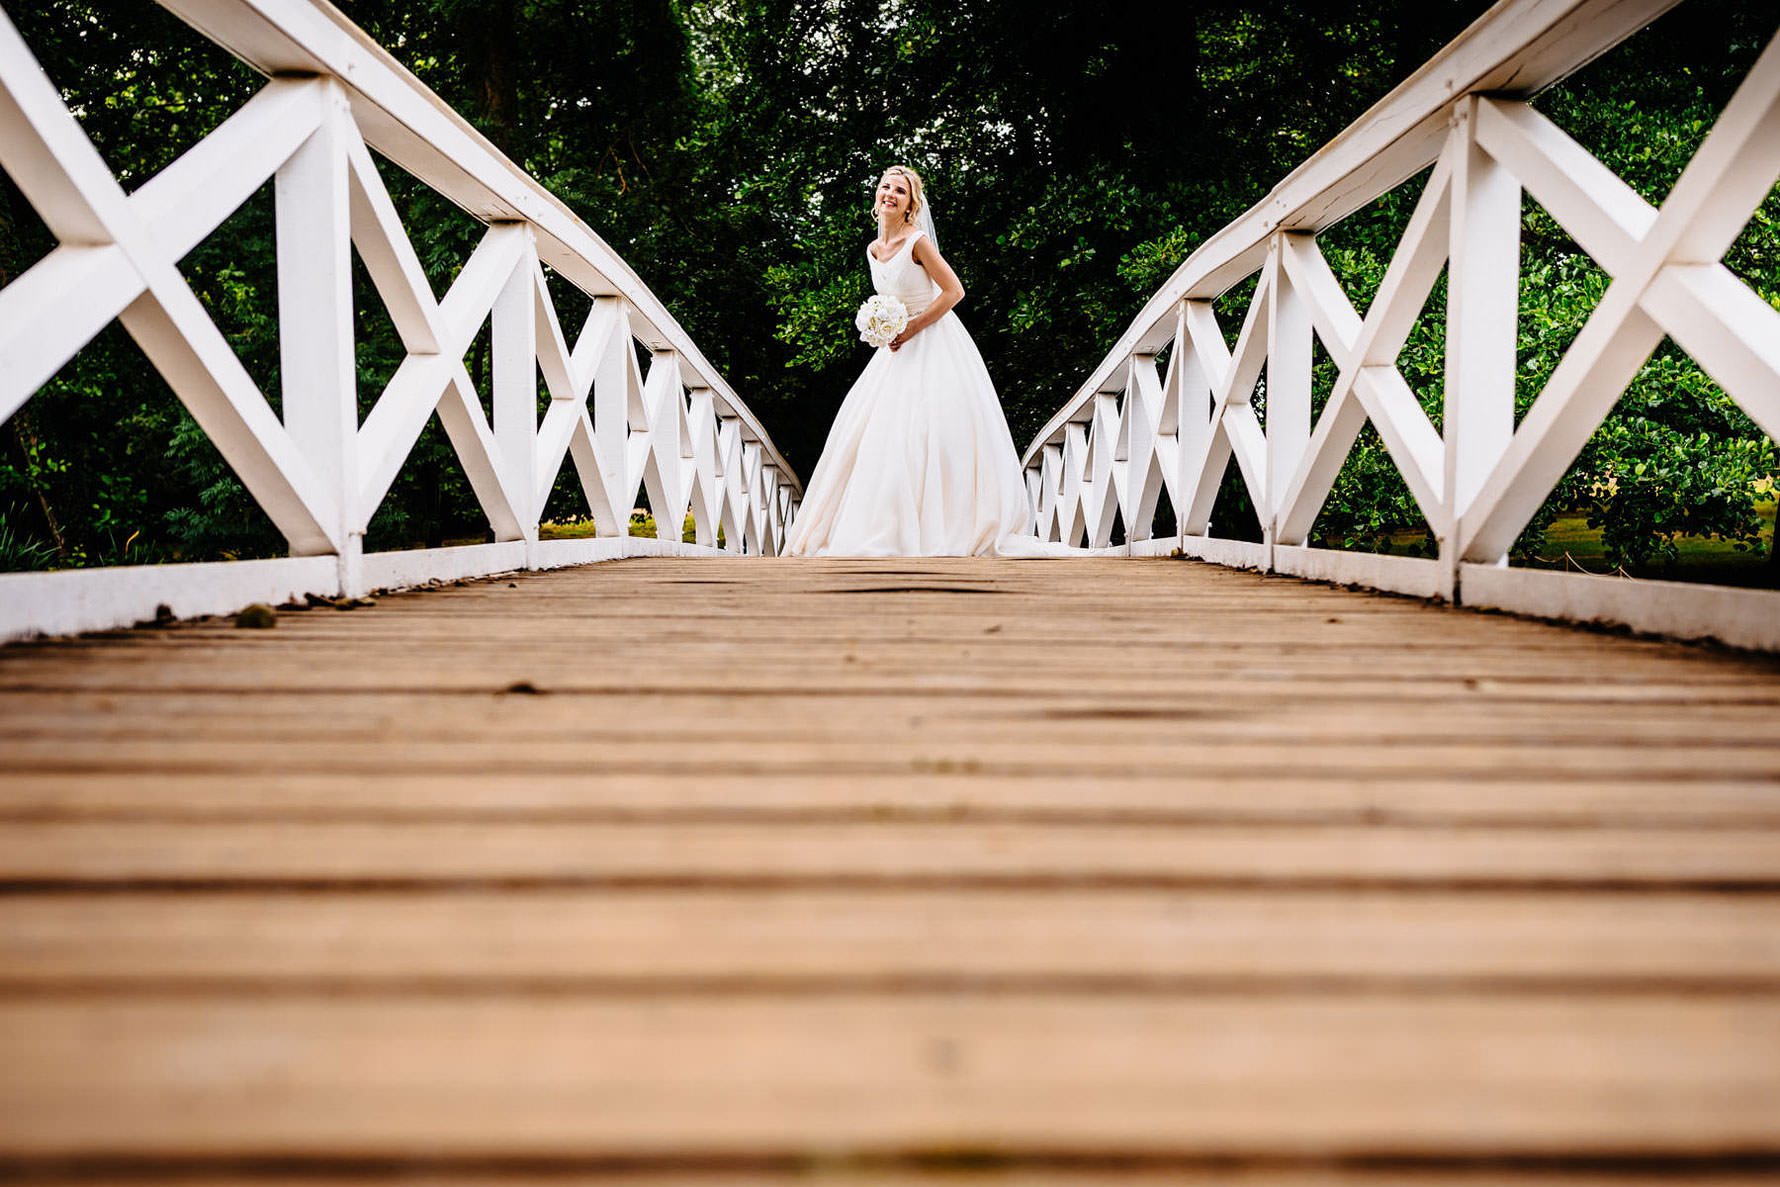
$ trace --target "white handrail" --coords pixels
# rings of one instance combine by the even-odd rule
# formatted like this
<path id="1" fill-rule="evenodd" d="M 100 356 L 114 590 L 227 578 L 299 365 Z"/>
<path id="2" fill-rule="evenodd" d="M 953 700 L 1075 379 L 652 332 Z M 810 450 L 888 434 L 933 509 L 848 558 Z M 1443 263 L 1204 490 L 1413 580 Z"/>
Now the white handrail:
<path id="1" fill-rule="evenodd" d="M 1204 242 L 1161 287 L 1084 384 L 1032 442 L 1023 459 L 1042 536 L 1104 548 L 1122 518 L 1132 554 L 1178 551 L 1205 559 L 1553 617 L 1616 622 L 1651 631 L 1780 649 L 1780 593 L 1508 569 L 1507 551 L 1664 334 L 1672 337 L 1772 437 L 1780 437 L 1780 314 L 1719 262 L 1780 175 L 1780 36 L 1762 53 L 1659 211 L 1524 100 L 1633 34 L 1678 0 L 1502 0 L 1430 62 L 1286 178 L 1267 198 Z M 1519 427 L 1513 421 L 1522 188 L 1526 189 L 1614 281 Z M 1439 560 L 1358 554 L 1308 546 L 1308 535 L 1359 432 L 1371 421 L 1441 546 Z M 1429 181 L 1364 319 L 1347 300 L 1315 236 L 1431 164 Z M 1444 433 L 1437 432 L 1395 366 L 1398 354 L 1443 266 L 1448 276 Z M 1256 509 L 1261 544 L 1209 536 L 1212 502 L 1233 459 Z M 1240 280 L 1260 273 L 1234 352 L 1228 348 L 1210 302 Z M 1312 337 L 1335 361 L 1339 374 L 1321 416 L 1311 424 Z M 1150 539 L 1162 490 L 1176 511 L 1177 536 Z M 1267 375 L 1265 425 L 1252 399 L 1264 367 Z"/>
<path id="2" fill-rule="evenodd" d="M 164 6 L 271 79 L 242 109 L 133 194 L 125 195 L 4 13 L 0 13 L 0 160 L 60 245 L 0 292 L 0 420 L 10 416 L 113 318 L 122 322 L 291 545 L 291 561 L 0 575 L 0 638 L 104 627 L 152 616 L 160 603 L 187 615 L 303 593 L 358 594 L 372 588 L 664 550 L 713 550 L 721 530 L 729 552 L 775 553 L 802 486 L 767 433 L 645 284 L 588 226 L 324 0 L 164 0 Z M 278 418 L 180 275 L 175 263 L 271 179 L 275 182 L 283 418 Z M 361 537 L 428 419 L 439 415 L 499 543 L 482 547 L 365 555 Z M 376 150 L 488 226 L 479 245 L 442 299 L 431 290 L 369 152 Z M 361 426 L 353 360 L 351 253 L 356 247 L 409 353 Z M 602 540 L 540 541 L 538 517 L 566 456 L 578 473 Z M 492 321 L 494 420 L 486 416 L 462 359 L 484 323 Z M 544 265 L 594 298 L 592 313 L 571 341 L 558 319 Z M 646 488 L 661 540 L 645 543 L 626 534 L 638 490 Z M 552 401 L 541 421 L 536 410 L 540 370 Z M 680 524 L 691 514 L 699 543 L 680 545 Z M 646 375 L 636 360 L 635 340 L 652 354 Z"/>

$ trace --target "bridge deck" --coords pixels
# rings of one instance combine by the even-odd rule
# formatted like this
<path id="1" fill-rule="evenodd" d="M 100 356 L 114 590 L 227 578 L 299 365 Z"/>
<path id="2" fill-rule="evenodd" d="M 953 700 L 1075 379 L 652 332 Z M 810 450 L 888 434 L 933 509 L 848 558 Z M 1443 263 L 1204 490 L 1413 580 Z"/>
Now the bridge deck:
<path id="1" fill-rule="evenodd" d="M 1616 1180 L 1665 1170 L 1728 1183 L 1773 1172 L 1780 1157 L 1780 664 L 1766 659 L 1611 637 L 1173 561 L 879 562 L 644 560 L 384 597 L 369 609 L 282 614 L 274 631 L 199 623 L 0 649 L 0 1166 L 24 1178 L 515 1178 L 569 1174 L 896 1179 L 922 1171 L 1066 1181 L 1155 1176 L 1226 1183 Z"/>

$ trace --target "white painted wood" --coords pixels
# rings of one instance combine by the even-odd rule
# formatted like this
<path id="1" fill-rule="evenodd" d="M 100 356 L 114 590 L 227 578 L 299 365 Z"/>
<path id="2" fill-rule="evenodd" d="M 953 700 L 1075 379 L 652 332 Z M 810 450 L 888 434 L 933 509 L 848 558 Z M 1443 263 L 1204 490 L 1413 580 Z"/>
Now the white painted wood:
<path id="1" fill-rule="evenodd" d="M 1167 398 L 1153 356 L 1139 355 L 1132 359 L 1124 403 L 1122 437 L 1126 459 L 1115 472 L 1115 481 L 1120 485 L 1119 502 L 1124 511 L 1127 542 L 1149 540 L 1164 482 L 1164 471 L 1172 442 L 1161 430 Z"/>
<path id="2" fill-rule="evenodd" d="M 569 423 L 570 449 L 578 477 L 598 534 L 602 536 L 621 536 L 628 525 L 629 505 L 612 497 L 611 489 L 604 477 L 597 437 L 587 411 L 583 407 L 576 418 Z"/>
<path id="3" fill-rule="evenodd" d="M 541 541 L 534 568 L 543 569 L 560 568 L 642 556 L 722 556 L 730 554 L 731 550 L 648 537 L 598 537 L 592 538 Z"/>
<path id="4" fill-rule="evenodd" d="M 1336 340 L 1329 346 L 1347 345 L 1341 369 L 1298 472 L 1286 487 L 1275 538 L 1291 545 L 1303 544 L 1362 426 L 1370 418 L 1430 524 L 1445 521 L 1441 497 L 1442 443 L 1396 368 L 1397 358 L 1446 260 L 1445 234 L 1450 210 L 1451 145 L 1435 165 L 1364 320 L 1354 329 L 1356 314 L 1332 277 L 1320 281 L 1317 265 L 1328 268 L 1320 253 L 1303 247 L 1292 256 L 1298 273 L 1308 280 Z"/>
<path id="5" fill-rule="evenodd" d="M 1575 622 L 1623 625 L 1639 631 L 1690 639 L 1714 639 L 1733 646 L 1780 651 L 1780 595 L 1775 592 L 1493 566 L 1465 563 L 1460 568 L 1462 599 L 1468 605 Z"/>
<path id="6" fill-rule="evenodd" d="M 1282 265 L 1295 292 L 1301 295 L 1315 332 L 1339 370 L 1346 369 L 1361 335 L 1363 322 L 1344 292 L 1313 237 L 1295 233 L 1278 235 Z"/>
<path id="7" fill-rule="evenodd" d="M 719 507 L 720 522 L 725 540 L 725 550 L 739 554 L 744 553 L 751 528 L 746 496 L 746 485 L 742 447 L 742 427 L 737 417 L 719 411 L 718 419 L 717 456 L 721 474 L 721 493 Z"/>
<path id="8" fill-rule="evenodd" d="M 704 547 L 716 547 L 720 521 L 721 475 L 718 460 L 717 420 L 713 395 L 708 388 L 694 388 L 688 394 L 688 422 L 692 437 L 688 444 L 691 473 L 688 495 L 694 524 L 695 542 Z"/>
<path id="9" fill-rule="evenodd" d="M 293 555 L 335 553 L 343 546 L 336 527 L 342 520 L 334 499 L 321 483 L 229 345 L 170 261 L 158 261 L 147 270 L 149 292 L 127 306 L 119 318 L 268 517 L 286 537 Z"/>
<path id="10" fill-rule="evenodd" d="M 536 285 L 538 265 L 529 228 L 521 227 L 524 243 L 519 257 L 491 308 L 491 376 L 494 419 L 493 432 L 501 468 L 507 480 L 506 492 L 523 539 L 537 541 L 537 520 L 544 510 L 539 479 L 535 472 L 538 423 L 539 380 Z"/>
<path id="11" fill-rule="evenodd" d="M 1133 557 L 1184 556 L 1180 542 L 1176 537 L 1170 536 L 1130 542 L 1123 550 L 1124 555 Z"/>
<path id="12" fill-rule="evenodd" d="M 297 553 L 333 551 L 339 544 L 336 507 L 178 271 L 172 245 L 157 240 L 155 229 L 122 191 L 8 21 L 0 15 L 0 159 L 64 246 L 116 245 L 133 266 L 135 279 L 124 278 L 115 270 L 101 271 L 101 279 L 124 281 L 133 293 L 121 310 L 120 319 Z M 29 348 L 17 371 L 40 383 L 55 355 Z M 0 407 L 10 413 L 20 401 L 0 388 Z M 51 335 L 61 350 L 70 343 L 66 335 Z M 0 374 L 11 373 L 10 359 L 0 358 Z M 236 121 L 229 136 L 241 137 L 244 124 Z M 112 308 L 119 294 L 115 291 L 100 307 Z M 11 334 L 8 344 L 18 346 L 22 337 Z M 213 159 L 208 155 L 194 159 L 203 166 Z M 72 279 L 62 268 L 57 278 Z"/>
<path id="13" fill-rule="evenodd" d="M 0 420 L 8 419 L 81 348 L 135 300 L 144 285 L 140 275 L 120 246 L 60 246 L 0 291 Z"/>
<path id="14" fill-rule="evenodd" d="M 1114 497 L 1132 543 L 1122 553 L 1152 555 L 1148 468 L 1158 466 L 1179 513 L 1184 550 L 1233 563 L 1429 596 L 1467 598 L 1459 567 L 1502 569 L 1506 550 L 1664 333 L 1672 337 L 1771 435 L 1780 427 L 1780 313 L 1725 268 L 1720 258 L 1780 176 L 1780 37 L 1760 57 L 1659 211 L 1520 98 L 1604 50 L 1667 5 L 1598 0 L 1544 7 L 1504 0 L 1425 68 L 1191 256 L 1026 452 L 1027 473 L 1042 530 L 1096 545 L 1096 527 L 1111 518 L 1100 473 L 1111 453 Z M 1517 431 L 1514 421 L 1523 187 L 1614 277 L 1610 288 Z M 1361 429 L 1370 420 L 1441 545 L 1440 561 L 1343 553 L 1306 547 L 1316 519 Z M 1407 228 L 1364 318 L 1354 309 L 1312 235 L 1432 162 Z M 1649 629 L 1741 640 L 1769 637 L 1738 622 L 1759 612 L 1780 620 L 1780 596 L 1671 585 L 1651 600 L 1691 598 L 1714 611 L 1656 613 L 1632 594 L 1573 602 Z M 1448 274 L 1444 407 L 1439 432 L 1396 363 L 1444 267 Z M 1232 456 L 1259 514 L 1265 546 L 1206 540 L 1206 519 Z M 1226 351 L 1208 298 L 1259 272 L 1235 351 Z M 1309 425 L 1311 341 L 1321 338 L 1339 371 L 1321 417 Z M 1264 431 L 1250 397 L 1264 369 L 1267 412 Z M 1521 589 L 1505 576 L 1473 579 L 1470 589 Z M 1166 348 L 1171 370 L 1158 390 L 1150 359 Z M 1210 395 L 1209 416 L 1197 409 L 1198 390 Z"/>
<path id="15" fill-rule="evenodd" d="M 114 629 L 153 619 L 162 605 L 180 619 L 232 614 L 255 602 L 276 606 L 312 595 L 331 599 L 342 595 L 335 557 L 313 557 L 154 566 L 130 566 L 42 573 L 0 574 L 0 642 Z M 366 594 L 533 569 L 558 568 L 640 556 L 725 555 L 713 547 L 638 537 L 541 540 L 528 561 L 527 545 L 521 541 L 456 547 L 366 554 L 362 572 Z"/>
<path id="16" fill-rule="evenodd" d="M 643 479 L 653 513 L 658 539 L 681 540 L 683 522 L 688 511 L 692 485 L 690 469 L 685 463 L 691 447 L 691 431 L 678 363 L 671 350 L 654 354 L 645 388 L 650 428 L 649 450 L 643 461 Z"/>
<path id="17" fill-rule="evenodd" d="M 747 438 L 745 427 L 737 426 L 741 436 L 739 450 L 740 497 L 745 511 L 743 543 L 745 552 L 750 555 L 763 555 L 766 550 L 766 536 L 769 529 L 766 521 L 762 472 L 764 461 L 759 443 Z"/>
<path id="18" fill-rule="evenodd" d="M 1460 521 L 1459 548 L 1467 561 L 1490 563 L 1500 559 L 1662 337 L 1664 329 L 1639 305 L 1643 294 L 1668 264 L 1716 263 L 1770 189 L 1780 166 L 1780 133 L 1775 126 L 1780 108 L 1780 37 L 1763 52 L 1676 183 L 1647 232 L 1615 272 L 1612 283 L 1532 407 L 1477 498 L 1477 518 Z"/>
<path id="19" fill-rule="evenodd" d="M 1183 555 L 1232 567 L 1265 571 L 1271 568 L 1271 548 L 1262 544 L 1189 534 L 1176 542 Z"/>
<path id="20" fill-rule="evenodd" d="M 649 291 L 593 232 L 329 6 L 310 0 L 170 0 L 167 6 L 272 79 L 248 102 L 162 172 L 126 197 L 11 25 L 0 12 L 0 161 L 60 242 L 48 256 L 0 292 L 0 419 L 11 414 L 113 318 L 120 319 L 298 555 L 331 555 L 337 591 L 357 594 L 380 582 L 465 573 L 463 553 L 434 550 L 361 560 L 359 539 L 430 416 L 438 415 L 498 539 L 514 544 L 497 555 L 537 556 L 537 520 L 565 455 L 573 457 L 601 532 L 621 537 L 640 483 L 657 483 L 669 533 L 692 505 L 701 540 L 714 545 L 726 496 L 719 415 L 735 423 L 734 445 L 752 450 L 731 515 L 736 549 L 774 552 L 798 501 L 799 483 L 754 418 Z M 281 351 L 280 413 L 270 405 L 181 277 L 176 263 L 271 179 L 275 179 Z M 490 225 L 443 300 L 435 298 L 370 151 L 375 149 Z M 356 247 L 408 353 L 361 425 L 358 416 L 350 259 Z M 542 264 L 596 297 L 594 313 L 570 352 L 550 297 Z M 493 425 L 462 362 L 472 340 L 493 319 Z M 88 580 L 113 609 L 91 620 L 111 626 L 142 599 L 114 598 L 110 579 L 91 573 L 57 581 L 58 591 Z M 636 342 L 652 351 L 653 401 L 644 399 Z M 216 569 L 181 567 L 225 588 L 236 587 Z M 550 413 L 538 420 L 539 372 L 550 394 Z"/>
<path id="21" fill-rule="evenodd" d="M 499 541 L 522 540 L 527 536 L 522 501 L 530 495 L 511 477 L 484 409 L 467 371 L 460 364 L 437 407 L 439 418 L 464 470 L 472 491 L 486 514 Z"/>
<path id="22" fill-rule="evenodd" d="M 577 430 L 575 462 L 599 535 L 625 535 L 628 529 L 629 515 L 635 498 L 636 484 L 631 478 L 628 450 L 630 390 L 635 382 L 628 327 L 622 301 L 617 298 L 597 298 L 578 339 L 572 358 L 574 400 L 568 404 L 555 400 L 548 417 L 572 420 Z"/>
<path id="23" fill-rule="evenodd" d="M 277 82 L 266 87 L 211 134 L 138 189 L 128 200 L 171 258 L 181 258 L 253 192 L 314 128 L 319 114 L 318 89 L 308 82 Z M 83 241 L 102 235 L 76 223 L 75 236 L 0 292 L 0 420 L 8 416 L 145 289 L 145 283 L 123 249 L 105 240 L 95 245 Z M 48 152 L 21 116 L 8 123 L 4 114 L 8 84 L 0 71 L 0 162 L 19 161 L 15 175 L 28 176 L 33 154 Z M 69 199 L 52 185 L 46 191 L 75 208 L 92 211 L 78 194 Z M 59 206 L 51 217 L 66 226 L 69 211 Z M 83 161 L 87 154 L 68 149 Z M 10 28 L 0 29 L 2 44 Z"/>
<path id="24" fill-rule="evenodd" d="M 1086 460 L 1082 491 L 1083 515 L 1088 537 L 1088 548 L 1103 548 L 1109 545 L 1115 518 L 1119 510 L 1117 491 L 1113 488 L 1119 415 L 1117 394 L 1102 392 L 1094 400 L 1094 417 L 1086 437 Z"/>
<path id="25" fill-rule="evenodd" d="M 357 129 L 349 125 L 344 140 L 350 174 L 352 240 L 406 349 L 412 354 L 437 354 L 443 349 L 434 314 L 436 304 L 421 264 L 407 236 L 379 172 Z"/>
<path id="26" fill-rule="evenodd" d="M 0 574 L 0 641 L 111 629 L 154 618 L 163 604 L 178 618 L 232 613 L 254 602 L 276 605 L 312 594 L 331 597 L 339 594 L 339 571 L 333 556 L 319 556 L 200 564 L 132 566 L 50 572 Z"/>
<path id="27" fill-rule="evenodd" d="M 1186 300 L 1178 306 L 1174 350 L 1179 359 L 1177 367 L 1180 407 L 1179 438 L 1170 494 L 1177 517 L 1178 534 L 1202 535 L 1208 530 L 1209 496 L 1197 513 L 1195 501 L 1199 476 L 1213 460 L 1216 410 L 1215 391 L 1229 367 L 1230 357 L 1210 301 Z M 1220 471 L 1227 458 L 1218 460 Z"/>
<path id="28" fill-rule="evenodd" d="M 305 0 L 159 0 L 165 7 L 265 75 L 324 75 L 342 81 L 364 139 L 381 154 L 485 222 L 523 221 L 532 227 L 541 259 L 562 277 L 590 294 L 622 296 L 633 332 L 650 349 L 673 349 L 684 370 L 683 383 L 711 387 L 717 402 L 744 422 L 750 436 L 764 443 L 768 462 L 797 490 L 797 478 L 756 419 L 642 281 L 578 216 L 500 153 L 467 122 L 331 5 Z"/>
<path id="29" fill-rule="evenodd" d="M 1311 313 L 1306 300 L 1300 294 L 1284 257 L 1293 251 L 1285 241 L 1304 237 L 1299 234 L 1276 233 L 1271 244 L 1275 282 L 1269 286 L 1269 335 L 1266 380 L 1266 471 L 1270 484 L 1263 492 L 1252 486 L 1251 493 L 1263 494 L 1267 528 L 1270 535 L 1276 512 L 1283 505 L 1287 492 L 1284 487 L 1296 470 L 1308 446 L 1311 428 L 1313 333 Z"/>
<path id="30" fill-rule="evenodd" d="M 1023 461 L 1030 466 L 1038 445 L 1060 439 L 1063 425 L 1140 349 L 1154 351 L 1168 340 L 1173 309 L 1183 298 L 1212 299 L 1254 272 L 1262 262 L 1269 237 L 1278 229 L 1322 232 L 1429 165 L 1441 152 L 1454 99 L 1469 93 L 1529 97 L 1572 72 L 1649 23 L 1681 0 L 1499 0 L 1461 35 L 1278 184 L 1268 196 L 1203 243 L 1157 291 L 1076 394 L 1036 436 Z"/>
<path id="31" fill-rule="evenodd" d="M 1476 98 L 1469 97 L 1456 105 L 1453 143 L 1449 237 L 1444 425 L 1444 487 L 1441 501 L 1451 518 L 1462 517 L 1514 433 L 1522 192 L 1517 180 L 1475 143 Z"/>
<path id="32" fill-rule="evenodd" d="M 426 318 L 439 348 L 435 353 L 410 353 L 395 372 L 360 428 L 361 481 L 354 525 L 363 530 L 386 494 L 421 431 L 438 406 L 448 384 L 458 381 L 471 386 L 461 361 L 506 282 L 524 256 L 524 234 L 515 223 L 491 226 L 459 273 L 443 301 L 435 303 L 428 292 L 413 293 L 416 307 Z"/>
<path id="33" fill-rule="evenodd" d="M 114 228 L 100 204 L 120 204 L 123 195 L 112 196 L 115 180 L 62 103 L 55 86 L 42 71 L 14 26 L 0 11 L 0 162 L 58 241 L 68 246 L 95 246 L 115 242 Z"/>
<path id="34" fill-rule="evenodd" d="M 342 131 L 350 117 L 342 91 L 325 79 L 314 84 L 322 108 L 314 131 L 275 172 L 274 193 L 280 351 L 280 395 L 284 426 L 329 495 L 334 521 L 328 526 L 342 564 L 342 583 L 353 587 L 363 535 L 351 522 L 351 499 L 357 488 L 358 403 L 354 344 L 349 169 Z"/>
<path id="35" fill-rule="evenodd" d="M 1062 482 L 1062 446 L 1051 444 L 1044 447 L 1041 456 L 1041 465 L 1038 473 L 1037 518 L 1036 533 L 1041 540 L 1060 542 L 1063 528 L 1060 522 L 1059 493 Z"/>
<path id="36" fill-rule="evenodd" d="M 1772 439 L 1780 440 L 1780 313 L 1720 264 L 1700 265 L 1671 264 L 1658 275 L 1642 297 L 1642 306 L 1749 414 Z"/>
<path id="37" fill-rule="evenodd" d="M 1515 178 L 1590 256 L 1615 273 L 1622 269 L 1655 220 L 1656 210 L 1569 135 L 1525 104 L 1478 96 L 1470 98 L 1475 115 L 1472 129 L 1477 144 Z"/>
<path id="38" fill-rule="evenodd" d="M 1441 562 L 1432 559 L 1277 545 L 1271 551 L 1272 571 L 1339 584 L 1353 584 L 1418 597 L 1448 597 L 1449 582 L 1447 570 Z"/>
<path id="39" fill-rule="evenodd" d="M 434 580 L 451 581 L 519 571 L 528 567 L 525 541 L 515 541 L 434 549 L 375 553 L 364 556 L 363 567 L 367 591 L 409 588 Z"/>
<path id="40" fill-rule="evenodd" d="M 1354 383 L 1354 393 L 1372 421 L 1422 513 L 1437 532 L 1443 530 L 1448 517 L 1442 497 L 1444 460 L 1442 440 L 1433 428 L 1419 400 L 1394 364 L 1359 367 Z"/>
<path id="41" fill-rule="evenodd" d="M 1072 423 L 1066 427 L 1062 445 L 1063 481 L 1059 502 L 1059 529 L 1062 542 L 1075 546 L 1081 544 L 1084 537 L 1090 529 L 1084 499 L 1088 476 L 1087 430 L 1083 425 Z"/>

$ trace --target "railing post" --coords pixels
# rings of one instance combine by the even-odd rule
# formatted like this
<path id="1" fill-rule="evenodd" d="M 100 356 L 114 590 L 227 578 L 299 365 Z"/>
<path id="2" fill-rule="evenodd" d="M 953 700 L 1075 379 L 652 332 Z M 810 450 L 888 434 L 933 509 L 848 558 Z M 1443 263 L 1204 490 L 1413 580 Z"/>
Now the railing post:
<path id="1" fill-rule="evenodd" d="M 593 329 L 596 319 L 605 323 L 604 332 L 610 335 L 595 365 L 595 376 L 588 404 L 591 413 L 592 449 L 603 506 L 594 506 L 594 516 L 601 535 L 626 536 L 636 487 L 632 480 L 629 442 L 634 364 L 627 313 L 622 297 L 595 296 L 588 326 Z M 609 517 L 609 522 L 600 523 L 602 514 Z"/>
<path id="2" fill-rule="evenodd" d="M 1476 141 L 1476 96 L 1465 96 L 1454 108 L 1451 136 L 1455 139 L 1451 196 L 1444 420 L 1444 487 L 1442 501 L 1445 522 L 1432 525 L 1438 537 L 1447 600 L 1463 597 L 1458 585 L 1460 521 L 1513 437 L 1514 423 L 1522 189 L 1514 177 L 1480 148 Z"/>
<path id="3" fill-rule="evenodd" d="M 649 453 L 643 458 L 642 479 L 654 518 L 657 539 L 680 541 L 683 532 L 685 451 L 682 430 L 687 415 L 680 375 L 680 360 L 673 350 L 660 349 L 652 352 L 644 382 L 644 395 L 649 427 Z"/>
<path id="4" fill-rule="evenodd" d="M 538 383 L 534 233 L 528 224 L 519 224 L 525 244 L 491 309 L 491 330 L 493 433 L 501 467 L 527 550 L 527 568 L 537 567 L 538 524 L 543 508 L 536 492 L 536 443 L 538 428 Z"/>
<path id="5" fill-rule="evenodd" d="M 762 555 L 778 556 L 781 543 L 781 526 L 778 493 L 779 476 L 777 470 L 769 464 L 763 464 L 761 470 Z"/>
<path id="6" fill-rule="evenodd" d="M 696 544 L 715 548 L 721 494 L 721 466 L 717 450 L 717 421 L 712 390 L 707 387 L 696 386 L 688 390 L 690 439 L 683 450 L 689 457 L 692 473 L 690 493 Z"/>
<path id="7" fill-rule="evenodd" d="M 338 83 L 323 79 L 321 123 L 273 176 L 274 228 L 278 265 L 278 364 L 284 426 L 334 502 L 335 522 L 326 525 L 336 541 L 341 595 L 353 598 L 365 592 L 363 574 L 364 536 L 352 523 L 353 504 L 358 492 L 358 370 L 352 342 L 352 225 L 343 124 L 353 117 Z"/>
<path id="8" fill-rule="evenodd" d="M 725 551 L 741 554 L 746 553 L 746 536 L 747 514 L 740 419 L 731 413 L 719 411 L 717 415 L 716 452 L 720 486 L 718 501 L 719 524 L 723 530 Z"/>
<path id="9" fill-rule="evenodd" d="M 1082 489 L 1088 536 L 1088 548 L 1103 548 L 1109 546 L 1114 517 L 1119 510 L 1115 478 L 1119 420 L 1118 397 L 1116 393 L 1103 390 L 1096 395 L 1091 430 L 1087 439 L 1087 466 Z"/>
<path id="10" fill-rule="evenodd" d="M 1224 377 L 1208 369 L 1195 335 L 1217 336 L 1215 347 L 1225 346 L 1218 332 L 1212 301 L 1187 299 L 1180 302 L 1176 312 L 1175 352 L 1179 355 L 1179 449 L 1175 505 L 1179 537 L 1205 535 L 1209 528 L 1209 509 L 1204 517 L 1195 517 L 1193 503 L 1203 461 L 1211 455 L 1218 407 L 1214 390 Z"/>
<path id="11" fill-rule="evenodd" d="M 1040 538 L 1049 541 L 1064 542 L 1064 528 L 1058 521 L 1063 475 L 1062 444 L 1053 442 L 1042 446 L 1039 467 L 1039 491 L 1036 502 L 1037 530 Z"/>
<path id="12" fill-rule="evenodd" d="M 1156 380 L 1155 354 L 1135 352 L 1129 361 L 1115 456 L 1115 488 L 1125 529 L 1125 544 L 1149 539 L 1153 525 L 1153 502 L 1147 515 L 1145 494 L 1154 458 L 1155 424 L 1160 415 L 1159 385 Z"/>
<path id="13" fill-rule="evenodd" d="M 1265 507 L 1263 511 L 1264 539 L 1270 554 L 1277 535 L 1277 520 L 1289 487 L 1310 440 L 1313 342 L 1311 317 L 1306 302 L 1296 291 L 1284 260 L 1287 232 L 1277 232 L 1269 245 L 1273 282 L 1267 295 L 1270 302 L 1266 373 L 1266 411 L 1265 428 L 1267 447 Z"/>

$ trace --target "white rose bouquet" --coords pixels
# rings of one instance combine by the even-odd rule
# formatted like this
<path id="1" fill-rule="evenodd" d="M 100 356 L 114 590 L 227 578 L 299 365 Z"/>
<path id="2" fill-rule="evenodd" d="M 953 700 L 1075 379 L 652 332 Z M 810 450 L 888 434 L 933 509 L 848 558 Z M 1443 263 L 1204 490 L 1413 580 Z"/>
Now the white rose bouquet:
<path id="1" fill-rule="evenodd" d="M 908 311 L 902 302 L 892 296 L 874 295 L 863 303 L 856 316 L 856 325 L 860 332 L 860 340 L 875 348 L 881 348 L 887 345 L 906 328 L 910 319 Z"/>

